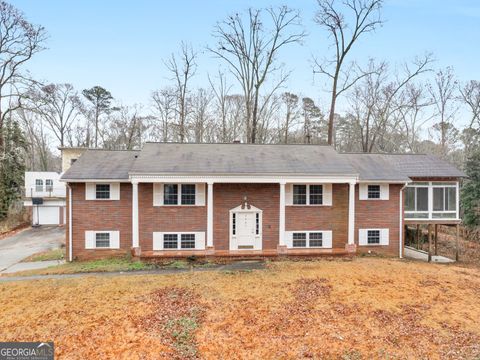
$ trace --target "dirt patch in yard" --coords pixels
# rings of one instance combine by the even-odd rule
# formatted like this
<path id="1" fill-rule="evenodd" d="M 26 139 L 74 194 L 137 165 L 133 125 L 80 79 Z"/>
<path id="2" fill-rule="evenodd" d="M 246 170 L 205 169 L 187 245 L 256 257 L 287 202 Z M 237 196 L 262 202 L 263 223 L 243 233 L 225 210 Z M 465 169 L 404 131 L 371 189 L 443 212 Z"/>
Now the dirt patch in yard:
<path id="1" fill-rule="evenodd" d="M 4 341 L 55 341 L 57 358 L 74 359 L 120 358 L 137 359 L 199 358 L 206 359 L 287 359 L 310 358 L 356 359 L 379 358 L 477 359 L 480 355 L 480 269 L 386 259 L 358 258 L 352 261 L 273 262 L 266 271 L 236 272 L 195 272 L 176 275 L 154 275 L 107 277 L 88 277 L 76 279 L 33 281 L 0 284 L 0 338 Z"/>

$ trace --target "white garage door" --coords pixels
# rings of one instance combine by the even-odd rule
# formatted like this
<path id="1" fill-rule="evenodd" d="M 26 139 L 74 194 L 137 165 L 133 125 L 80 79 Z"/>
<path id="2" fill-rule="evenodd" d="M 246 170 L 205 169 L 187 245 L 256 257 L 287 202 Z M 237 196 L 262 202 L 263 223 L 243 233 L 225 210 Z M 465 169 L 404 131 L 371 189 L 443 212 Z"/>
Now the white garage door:
<path id="1" fill-rule="evenodd" d="M 39 206 L 37 215 L 37 207 L 33 206 L 33 224 L 46 225 L 54 225 L 52 224 L 59 225 L 60 216 L 59 218 L 60 213 L 59 210 L 61 209 L 57 206 Z"/>

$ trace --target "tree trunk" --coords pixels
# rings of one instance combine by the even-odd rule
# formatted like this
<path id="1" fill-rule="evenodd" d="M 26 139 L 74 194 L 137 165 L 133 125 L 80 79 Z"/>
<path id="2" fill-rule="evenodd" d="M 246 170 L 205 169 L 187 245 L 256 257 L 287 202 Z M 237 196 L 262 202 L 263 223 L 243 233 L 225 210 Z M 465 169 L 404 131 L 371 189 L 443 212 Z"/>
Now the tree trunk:
<path id="1" fill-rule="evenodd" d="M 337 71 L 335 75 L 333 83 L 331 101 L 329 118 L 328 127 L 328 144 L 332 146 L 333 144 L 333 139 L 334 119 L 335 109 L 337 93 L 338 71 Z"/>

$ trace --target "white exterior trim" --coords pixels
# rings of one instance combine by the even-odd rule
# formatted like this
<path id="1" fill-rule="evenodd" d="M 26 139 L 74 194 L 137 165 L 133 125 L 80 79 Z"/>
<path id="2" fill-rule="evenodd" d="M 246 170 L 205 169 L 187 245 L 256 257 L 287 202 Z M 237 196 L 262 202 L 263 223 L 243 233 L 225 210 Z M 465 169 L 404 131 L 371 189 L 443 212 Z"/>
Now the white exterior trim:
<path id="1" fill-rule="evenodd" d="M 348 244 L 352 246 L 355 242 L 354 240 L 355 236 L 354 232 L 355 228 L 355 183 L 350 181 L 349 186 L 349 191 L 348 222 Z"/>
<path id="2" fill-rule="evenodd" d="M 361 228 L 363 229 L 359 229 L 359 246 L 388 246 L 389 244 L 389 228 Z M 368 231 L 379 231 L 380 233 L 380 243 L 378 244 L 368 244 Z"/>
<path id="3" fill-rule="evenodd" d="M 213 182 L 208 182 L 207 197 L 207 247 L 213 247 Z"/>
<path id="4" fill-rule="evenodd" d="M 280 182 L 280 192 L 279 213 L 279 246 L 285 246 L 285 210 L 286 196 L 285 189 L 286 183 L 284 182 Z"/>
<path id="5" fill-rule="evenodd" d="M 332 230 L 307 230 L 309 231 L 301 230 L 294 231 L 285 231 L 286 242 L 287 248 L 292 249 L 332 249 Z M 293 233 L 306 233 L 306 247 L 293 247 Z M 322 246 L 318 247 L 314 246 L 312 248 L 309 244 L 310 241 L 309 238 L 310 233 L 322 233 Z"/>
<path id="6" fill-rule="evenodd" d="M 120 232 L 117 230 L 85 230 L 85 249 L 93 249 L 97 250 L 110 249 L 120 249 Z M 96 241 L 95 236 L 99 233 L 109 233 L 109 241 L 110 247 L 96 247 Z"/>
<path id="7" fill-rule="evenodd" d="M 242 205 L 241 205 L 229 210 L 229 250 L 243 250 L 238 248 L 238 243 L 236 235 L 233 235 L 233 214 L 249 213 L 254 214 L 259 214 L 259 233 L 254 235 L 253 250 L 262 250 L 263 246 L 263 211 L 253 206 L 249 208 L 246 207 L 242 209 Z M 237 230 L 238 228 L 238 222 L 237 224 Z"/>
<path id="8" fill-rule="evenodd" d="M 139 221 L 138 198 L 138 183 L 133 181 L 132 186 L 132 247 L 135 248 L 139 247 Z"/>
<path id="9" fill-rule="evenodd" d="M 152 244 L 152 249 L 155 251 L 186 251 L 205 250 L 205 232 L 188 232 L 180 231 L 178 232 L 153 232 L 152 239 L 153 243 Z M 177 249 L 170 248 L 164 249 L 163 245 L 164 241 L 163 236 L 165 234 L 175 234 L 178 236 L 177 243 Z M 195 248 L 181 248 L 181 234 L 195 234 Z"/>

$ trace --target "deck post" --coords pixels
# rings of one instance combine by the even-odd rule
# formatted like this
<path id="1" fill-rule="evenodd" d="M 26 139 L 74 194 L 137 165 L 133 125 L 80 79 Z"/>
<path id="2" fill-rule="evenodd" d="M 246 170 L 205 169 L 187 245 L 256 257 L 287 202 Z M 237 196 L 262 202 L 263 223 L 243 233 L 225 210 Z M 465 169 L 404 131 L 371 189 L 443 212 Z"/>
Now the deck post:
<path id="1" fill-rule="evenodd" d="M 436 257 L 438 254 L 437 244 L 438 236 L 438 224 L 435 224 L 434 227 L 434 253 Z"/>
<path id="2" fill-rule="evenodd" d="M 428 262 L 431 262 L 432 258 L 432 237 L 431 224 L 428 224 Z"/>
<path id="3" fill-rule="evenodd" d="M 459 261 L 459 224 L 457 224 L 456 227 L 456 249 L 455 260 L 458 261 Z"/>
<path id="4" fill-rule="evenodd" d="M 418 223 L 416 226 L 416 236 L 417 250 L 420 250 L 420 226 Z"/>

